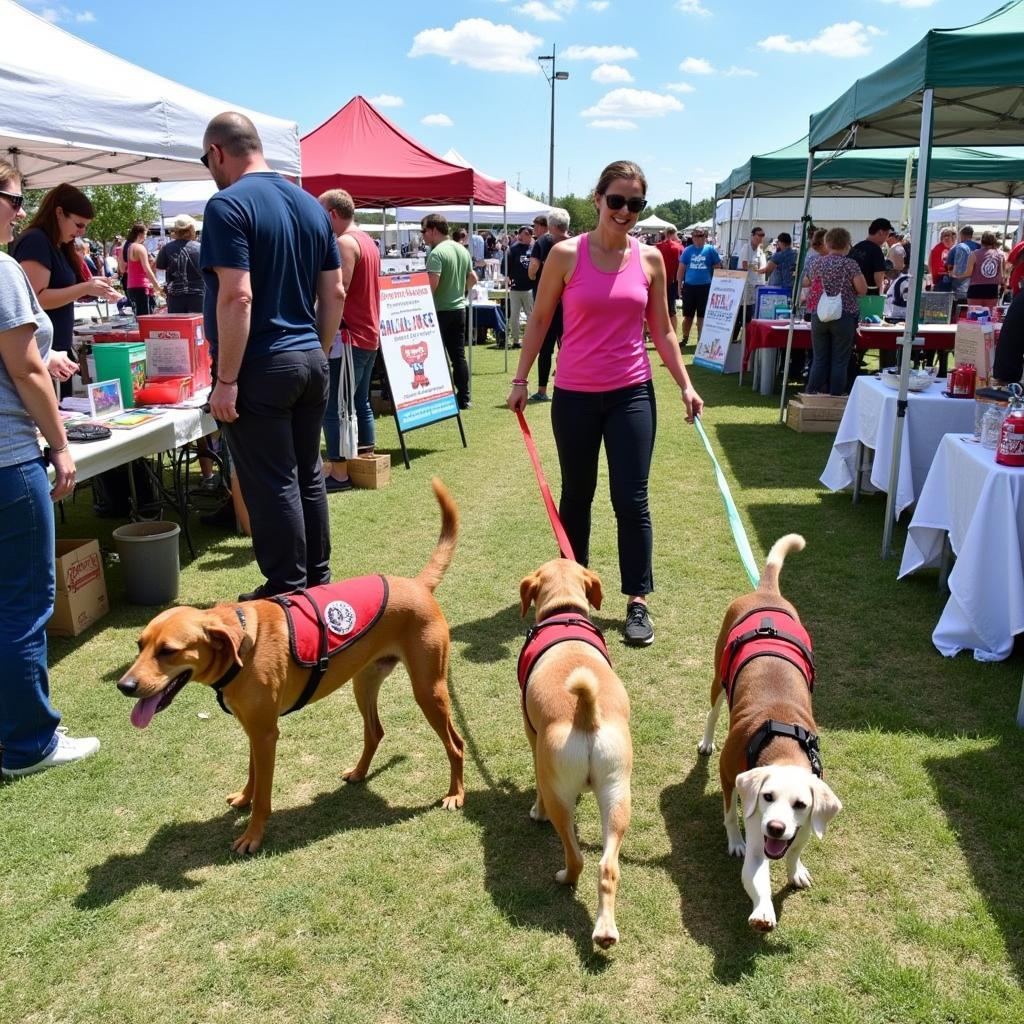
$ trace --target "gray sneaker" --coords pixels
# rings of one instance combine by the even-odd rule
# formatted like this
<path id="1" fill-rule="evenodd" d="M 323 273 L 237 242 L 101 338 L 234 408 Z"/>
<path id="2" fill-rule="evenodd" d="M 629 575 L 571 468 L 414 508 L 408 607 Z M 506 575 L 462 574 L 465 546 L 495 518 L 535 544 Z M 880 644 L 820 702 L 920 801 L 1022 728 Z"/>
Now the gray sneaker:
<path id="1" fill-rule="evenodd" d="M 646 646 L 652 644 L 654 637 L 654 631 L 646 604 L 635 600 L 628 605 L 624 633 L 625 642 L 632 646 Z"/>
<path id="2" fill-rule="evenodd" d="M 528 398 L 528 403 L 539 403 L 550 402 L 551 398 L 548 394 L 540 392 L 536 392 Z"/>

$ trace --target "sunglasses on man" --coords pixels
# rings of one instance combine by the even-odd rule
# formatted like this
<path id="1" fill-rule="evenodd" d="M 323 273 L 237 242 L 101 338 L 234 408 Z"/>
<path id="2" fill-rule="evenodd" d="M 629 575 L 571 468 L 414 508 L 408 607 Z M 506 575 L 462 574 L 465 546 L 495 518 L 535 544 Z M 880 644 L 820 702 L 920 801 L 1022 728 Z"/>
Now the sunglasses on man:
<path id="1" fill-rule="evenodd" d="M 0 191 L 0 196 L 8 201 L 16 212 L 23 207 L 24 201 L 24 196 L 20 194 L 15 194 L 4 191 Z"/>
<path id="2" fill-rule="evenodd" d="M 640 213 L 647 205 L 647 201 L 645 197 L 632 197 L 628 198 L 619 194 L 605 194 L 605 202 L 609 209 L 613 211 L 617 211 L 625 207 L 629 213 L 636 214 Z"/>
<path id="3" fill-rule="evenodd" d="M 214 147 L 212 143 L 200 158 L 200 159 L 203 166 L 209 171 L 209 163 L 210 153 Z"/>

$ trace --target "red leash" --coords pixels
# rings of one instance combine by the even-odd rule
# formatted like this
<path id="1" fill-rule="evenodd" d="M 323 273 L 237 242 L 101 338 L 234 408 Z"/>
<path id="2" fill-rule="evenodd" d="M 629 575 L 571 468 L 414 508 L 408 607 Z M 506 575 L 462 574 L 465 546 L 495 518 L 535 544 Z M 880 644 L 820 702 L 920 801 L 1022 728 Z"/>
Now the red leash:
<path id="1" fill-rule="evenodd" d="M 516 414 L 541 492 L 550 522 L 554 532 L 562 557 L 572 561 L 576 561 L 571 545 L 561 522 L 548 484 L 541 468 L 538 451 L 526 420 L 521 410 L 517 409 Z"/>

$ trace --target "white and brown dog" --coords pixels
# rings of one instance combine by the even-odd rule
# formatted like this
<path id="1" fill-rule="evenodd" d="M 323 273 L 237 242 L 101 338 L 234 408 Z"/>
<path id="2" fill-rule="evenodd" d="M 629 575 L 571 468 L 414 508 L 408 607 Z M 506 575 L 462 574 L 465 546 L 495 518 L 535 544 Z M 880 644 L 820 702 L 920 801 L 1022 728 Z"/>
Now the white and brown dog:
<path id="1" fill-rule="evenodd" d="M 810 640 L 793 605 L 781 596 L 777 579 L 786 556 L 805 547 L 804 537 L 789 533 L 773 545 L 757 590 L 730 603 L 717 641 L 710 709 L 699 751 L 708 756 L 714 749 L 714 731 L 724 702 L 730 705 L 729 732 L 719 760 L 729 854 L 745 857 L 741 880 L 754 905 L 748 922 L 755 930 L 770 931 L 777 925 L 770 882 L 770 861 L 786 857 L 789 884 L 808 889 L 812 879 L 800 858 L 812 830 L 821 839 L 830 820 L 841 810 L 842 804 L 822 778 L 822 769 L 811 699 L 814 677 Z M 737 812 L 737 792 L 743 803 L 747 842 L 741 835 Z"/>
<path id="2" fill-rule="evenodd" d="M 522 616 L 536 603 L 536 617 L 520 655 L 518 667 L 525 730 L 534 754 L 537 796 L 529 815 L 536 821 L 550 820 L 563 842 L 566 866 L 555 874 L 557 882 L 574 886 L 584 865 L 575 827 L 575 805 L 582 791 L 593 790 L 601 813 L 603 837 L 598 910 L 592 940 L 606 950 L 619 940 L 614 914 L 619 877 L 619 851 L 631 814 L 632 743 L 629 728 L 630 707 L 625 688 L 611 667 L 602 635 L 587 617 L 588 604 L 600 609 L 602 593 L 598 575 L 572 561 L 555 558 L 522 580 L 520 589 Z"/>

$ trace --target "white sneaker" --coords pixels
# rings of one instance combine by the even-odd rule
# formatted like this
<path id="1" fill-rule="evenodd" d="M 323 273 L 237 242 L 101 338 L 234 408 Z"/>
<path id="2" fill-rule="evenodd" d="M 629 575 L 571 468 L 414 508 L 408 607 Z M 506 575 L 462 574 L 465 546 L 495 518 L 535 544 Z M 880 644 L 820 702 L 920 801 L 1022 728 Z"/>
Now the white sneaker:
<path id="1" fill-rule="evenodd" d="M 33 765 L 18 769 L 2 768 L 2 775 L 6 778 L 15 778 L 30 775 L 50 767 L 71 763 L 86 758 L 100 749 L 100 740 L 95 737 L 75 738 L 67 735 L 65 727 L 58 727 L 57 733 L 58 739 L 57 745 L 49 755 Z"/>

